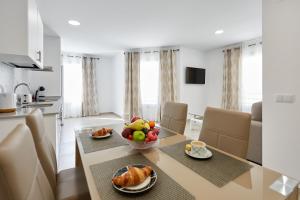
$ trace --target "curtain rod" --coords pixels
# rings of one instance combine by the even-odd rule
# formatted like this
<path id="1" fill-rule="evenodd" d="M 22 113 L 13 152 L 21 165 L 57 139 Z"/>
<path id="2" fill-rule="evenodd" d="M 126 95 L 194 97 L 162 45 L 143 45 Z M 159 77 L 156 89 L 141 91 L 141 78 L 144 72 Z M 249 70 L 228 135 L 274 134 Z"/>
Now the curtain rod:
<path id="1" fill-rule="evenodd" d="M 231 50 L 232 49 L 241 48 L 240 44 L 239 46 L 235 46 L 231 47 Z M 256 43 L 251 44 L 247 45 L 249 47 L 255 46 L 258 44 Z M 222 51 L 223 53 L 226 49 L 230 49 L 230 48 L 230 47 L 226 48 L 225 47 Z M 262 42 L 261 42 L 257 43 L 263 45 L 262 44 Z"/>
<path id="2" fill-rule="evenodd" d="M 249 44 L 248 47 L 255 46 L 258 44 L 254 43 L 253 44 Z M 259 44 L 262 44 L 262 42 L 259 42 Z"/>
<path id="3" fill-rule="evenodd" d="M 98 60 L 100 60 L 100 58 L 95 57 L 81 56 L 76 56 L 66 55 L 65 56 L 69 57 L 78 58 L 90 58 Z M 64 56 L 64 55 L 63 55 L 63 56 Z"/>
<path id="4" fill-rule="evenodd" d="M 161 52 L 157 50 L 153 50 L 155 51 L 128 51 L 132 53 L 138 53 L 136 52 L 141 53 L 156 53 Z M 180 49 L 171 49 L 171 50 L 177 52 L 175 51 L 180 51 Z M 166 51 L 169 49 L 162 49 L 161 51 Z M 126 53 L 125 51 L 124 54 Z"/>

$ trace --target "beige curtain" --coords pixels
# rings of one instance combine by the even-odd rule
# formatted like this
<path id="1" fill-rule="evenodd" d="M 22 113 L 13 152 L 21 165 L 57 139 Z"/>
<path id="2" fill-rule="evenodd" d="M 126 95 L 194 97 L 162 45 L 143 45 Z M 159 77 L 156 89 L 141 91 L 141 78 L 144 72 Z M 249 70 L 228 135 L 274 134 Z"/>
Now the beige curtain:
<path id="1" fill-rule="evenodd" d="M 163 112 L 165 103 L 170 101 L 173 102 L 177 100 L 176 89 L 176 55 L 177 55 L 176 51 L 172 50 L 161 50 L 160 53 L 160 97 L 159 101 L 160 105 L 159 114 L 159 120 L 163 116 Z"/>
<path id="2" fill-rule="evenodd" d="M 241 49 L 242 48 L 238 47 L 237 48 L 227 49 L 224 50 L 224 62 L 223 83 L 223 89 L 222 102 L 222 106 L 224 109 L 235 110 L 239 110 L 240 106 L 239 101 L 239 71 L 241 60 Z"/>
<path id="3" fill-rule="evenodd" d="M 126 52 L 125 55 L 126 68 L 125 71 L 125 106 L 124 115 L 125 119 L 129 120 L 132 116 L 136 115 L 141 116 L 142 114 L 141 104 L 140 83 L 140 53 L 138 52 Z"/>
<path id="4" fill-rule="evenodd" d="M 82 72 L 83 92 L 82 113 L 83 116 L 91 116 L 99 114 L 98 109 L 98 97 L 96 85 L 96 69 L 97 61 L 95 58 L 83 57 L 82 66 Z"/>

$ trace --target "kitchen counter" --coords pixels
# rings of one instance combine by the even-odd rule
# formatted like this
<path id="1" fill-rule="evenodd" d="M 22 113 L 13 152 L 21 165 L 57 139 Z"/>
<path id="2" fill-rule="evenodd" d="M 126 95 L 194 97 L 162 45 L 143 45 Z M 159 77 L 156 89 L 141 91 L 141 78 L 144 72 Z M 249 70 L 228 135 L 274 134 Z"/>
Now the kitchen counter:
<path id="1" fill-rule="evenodd" d="M 44 127 L 45 133 L 49 139 L 56 153 L 57 158 L 59 154 L 60 135 L 61 129 L 61 116 L 62 98 L 58 97 L 47 97 L 45 102 L 34 102 L 27 105 L 23 105 L 22 107 L 17 108 L 16 112 L 8 113 L 0 113 L 0 142 L 19 124 L 26 124 L 26 117 L 35 109 L 40 108 L 44 116 Z"/>
<path id="2" fill-rule="evenodd" d="M 7 113 L 0 113 L 0 120 L 3 119 L 16 118 L 25 117 L 35 109 L 37 108 L 41 109 L 42 113 L 45 115 L 52 115 L 59 114 L 61 109 L 62 102 L 61 98 L 55 101 L 50 100 L 43 102 L 34 102 L 30 104 L 26 107 L 23 105 L 22 107 L 18 107 L 16 111 L 15 112 Z"/>

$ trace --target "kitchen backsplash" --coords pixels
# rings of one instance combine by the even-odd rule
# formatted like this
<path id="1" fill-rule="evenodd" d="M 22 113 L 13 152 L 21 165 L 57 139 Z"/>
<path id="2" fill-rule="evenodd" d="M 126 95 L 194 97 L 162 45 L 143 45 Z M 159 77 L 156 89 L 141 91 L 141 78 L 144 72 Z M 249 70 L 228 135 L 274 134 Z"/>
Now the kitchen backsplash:
<path id="1" fill-rule="evenodd" d="M 14 86 L 19 83 L 22 82 L 28 82 L 29 78 L 28 77 L 28 71 L 27 71 L 23 69 L 19 69 L 13 68 L 4 64 L 0 62 L 0 85 L 4 86 L 5 92 L 13 92 Z M 26 91 L 26 89 L 22 87 L 23 88 L 18 89 L 18 92 L 22 92 Z"/>

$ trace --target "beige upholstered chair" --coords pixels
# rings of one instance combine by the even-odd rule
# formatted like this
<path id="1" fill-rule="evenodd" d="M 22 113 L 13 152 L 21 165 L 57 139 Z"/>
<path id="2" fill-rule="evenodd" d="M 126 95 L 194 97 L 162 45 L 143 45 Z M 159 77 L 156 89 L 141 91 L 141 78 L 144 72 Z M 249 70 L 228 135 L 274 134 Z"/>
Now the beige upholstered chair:
<path id="1" fill-rule="evenodd" d="M 187 104 L 182 103 L 168 102 L 167 102 L 164 107 L 164 109 L 162 117 L 160 124 L 160 126 L 167 128 L 181 134 L 184 134 L 185 126 L 186 126 L 187 112 L 187 108 L 188 108 Z"/>
<path id="2" fill-rule="evenodd" d="M 207 144 L 229 153 L 237 156 L 242 158 L 246 158 L 248 145 L 250 124 L 251 119 L 251 115 L 247 113 L 238 112 L 215 108 L 208 107 L 205 112 L 204 117 L 203 123 L 199 139 L 207 143 Z"/>
<path id="3" fill-rule="evenodd" d="M 57 195 L 59 199 L 90 199 L 87 185 L 84 174 L 83 170 L 81 167 L 64 170 L 57 174 L 57 165 L 55 152 L 53 147 L 46 135 L 45 132 L 43 116 L 42 112 L 38 109 L 36 109 L 27 116 L 26 117 L 26 123 L 30 129 L 33 137 L 38 157 L 51 185 L 53 192 Z"/>
<path id="4" fill-rule="evenodd" d="M 17 199 L 32 200 L 54 200 L 55 196 L 52 190 L 48 180 L 41 166 L 37 155 L 32 137 L 30 131 L 26 125 L 21 124 L 16 127 L 0 144 L 0 189 L 1 187 L 0 199 L 5 199 L 9 200 L 12 199 L 19 200 Z"/>

